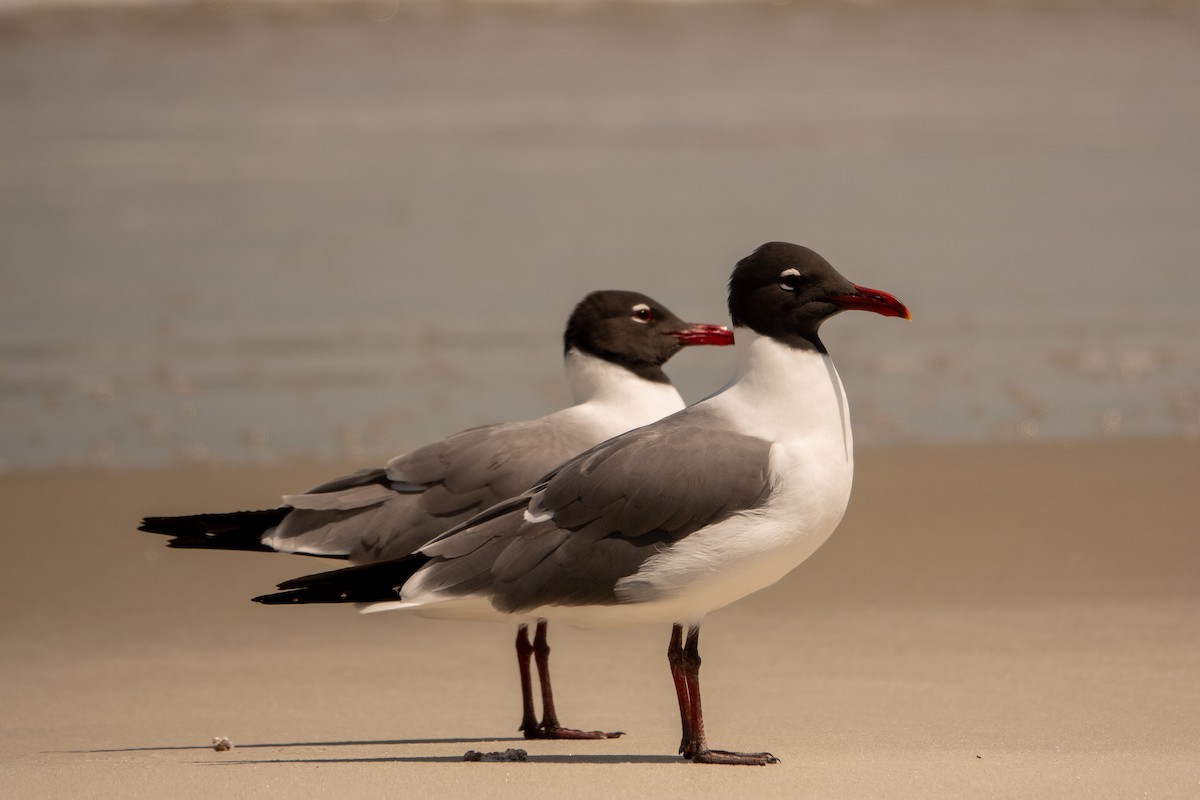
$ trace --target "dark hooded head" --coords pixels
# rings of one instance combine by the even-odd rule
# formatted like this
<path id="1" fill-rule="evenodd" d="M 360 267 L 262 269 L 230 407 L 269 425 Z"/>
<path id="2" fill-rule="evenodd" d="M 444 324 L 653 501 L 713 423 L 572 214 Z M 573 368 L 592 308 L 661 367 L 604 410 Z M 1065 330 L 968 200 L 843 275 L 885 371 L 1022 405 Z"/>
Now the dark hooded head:
<path id="1" fill-rule="evenodd" d="M 908 309 L 890 294 L 856 285 L 845 278 L 817 253 L 806 247 L 782 242 L 771 242 L 761 246 L 735 266 L 729 285 L 729 309 L 734 327 L 745 327 L 794 347 L 811 348 L 826 352 L 818 336 L 819 328 L 826 319 L 844 310 L 867 310 L 887 316 L 909 317 Z"/>
<path id="2" fill-rule="evenodd" d="M 703 344 L 725 345 L 733 342 L 733 334 L 723 326 L 687 323 L 652 298 L 636 292 L 617 290 L 605 290 L 591 293 L 576 306 L 568 321 L 564 336 L 564 351 L 575 349 L 624 367 L 646 379 L 663 382 L 669 382 L 661 367 L 684 346 Z"/>

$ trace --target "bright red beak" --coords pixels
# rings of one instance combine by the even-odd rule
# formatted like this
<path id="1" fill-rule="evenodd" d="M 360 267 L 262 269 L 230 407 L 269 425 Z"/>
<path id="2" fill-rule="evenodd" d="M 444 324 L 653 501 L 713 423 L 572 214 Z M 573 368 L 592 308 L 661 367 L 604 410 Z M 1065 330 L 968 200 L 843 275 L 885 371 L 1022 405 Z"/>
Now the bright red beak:
<path id="1" fill-rule="evenodd" d="M 704 324 L 694 324 L 686 329 L 669 333 L 681 341 L 684 346 L 699 345 L 708 345 L 725 346 L 734 344 L 734 334 L 729 328 L 720 325 Z"/>
<path id="2" fill-rule="evenodd" d="M 845 310 L 856 310 L 869 311 L 885 316 L 899 317 L 905 319 L 911 319 L 910 313 L 904 304 L 889 293 L 861 286 L 855 285 L 856 294 L 828 297 L 827 301 Z"/>

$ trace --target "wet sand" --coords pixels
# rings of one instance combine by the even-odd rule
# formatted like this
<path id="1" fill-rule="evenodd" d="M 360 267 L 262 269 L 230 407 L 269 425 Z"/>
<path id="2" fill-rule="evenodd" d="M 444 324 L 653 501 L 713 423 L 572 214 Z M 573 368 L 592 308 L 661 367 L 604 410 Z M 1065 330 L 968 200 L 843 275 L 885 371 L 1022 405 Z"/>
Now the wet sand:
<path id="1" fill-rule="evenodd" d="M 247 601 L 281 579 L 321 569 L 329 562 L 300 557 L 167 550 L 161 538 L 133 530 L 140 515 L 256 506 L 350 465 L 19 474 L 0 477 L 6 548 L 0 571 L 0 709 L 0 794 L 10 797 L 556 796 L 979 797 L 1195 797 L 1200 788 L 1200 581 L 1200 510 L 1195 493 L 1200 447 L 1180 442 L 1134 441 L 1069 445 L 910 447 L 860 452 L 855 494 L 843 526 L 820 552 L 779 584 L 709 617 L 704 630 L 704 689 L 713 746 L 771 749 L 783 763 L 764 769 L 692 766 L 674 757 L 678 719 L 665 660 L 666 630 L 554 631 L 556 686 L 564 723 L 628 731 L 620 740 L 577 743 L 525 743 L 515 738 L 519 698 L 508 627 L 427 621 L 396 613 L 362 617 L 345 608 L 265 608 Z M 462 764 L 465 751 L 524 747 L 529 763 Z M 218 754 L 208 745 L 213 736 L 228 736 L 236 749 Z"/>

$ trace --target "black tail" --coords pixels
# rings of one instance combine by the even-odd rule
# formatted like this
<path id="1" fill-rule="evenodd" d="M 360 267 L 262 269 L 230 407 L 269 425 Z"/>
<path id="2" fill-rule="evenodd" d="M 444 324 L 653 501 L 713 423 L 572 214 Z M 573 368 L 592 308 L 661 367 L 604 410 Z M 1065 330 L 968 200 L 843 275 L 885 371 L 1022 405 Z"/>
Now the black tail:
<path id="1" fill-rule="evenodd" d="M 169 547 L 217 549 L 275 552 L 261 542 L 261 536 L 267 530 L 279 524 L 292 509 L 288 508 L 277 508 L 268 510 L 205 514 L 171 517 L 148 517 L 142 520 L 139 530 L 176 537 L 167 543 Z"/>
<path id="2" fill-rule="evenodd" d="M 394 560 L 358 566 L 306 576 L 279 584 L 277 588 L 284 591 L 253 598 L 255 602 L 268 604 L 331 603 L 357 603 L 398 600 L 400 587 L 432 558 L 418 553 Z"/>

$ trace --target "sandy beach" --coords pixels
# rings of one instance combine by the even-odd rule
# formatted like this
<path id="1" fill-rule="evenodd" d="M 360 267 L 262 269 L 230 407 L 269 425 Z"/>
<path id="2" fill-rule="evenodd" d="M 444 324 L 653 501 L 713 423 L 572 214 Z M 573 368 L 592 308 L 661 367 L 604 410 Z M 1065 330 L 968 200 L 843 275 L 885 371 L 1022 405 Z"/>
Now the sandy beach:
<path id="1" fill-rule="evenodd" d="M 417 797 L 1200 798 L 1200 239 L 1200 55 L 1197 2 L 494 3 L 466 2 L 259 3 L 242 0 L 80 9 L 0 0 L 0 798 Z M 679 718 L 666 662 L 667 630 L 553 631 L 556 696 L 564 725 L 627 732 L 599 742 L 523 742 L 511 629 L 327 607 L 260 607 L 249 599 L 329 562 L 277 555 L 175 551 L 135 528 L 141 516 L 273 506 L 279 497 L 470 425 L 538 416 L 567 402 L 560 364 L 562 320 L 584 292 L 607 287 L 643 290 L 690 320 L 724 321 L 724 286 L 734 261 L 773 238 L 810 244 L 853 280 L 893 292 L 914 310 L 911 325 L 840 319 L 823 331 L 853 406 L 859 466 L 849 512 L 828 545 L 779 584 L 714 614 L 704 623 L 704 705 L 713 747 L 772 751 L 783 763 L 765 768 L 698 767 L 675 756 Z M 729 375 L 732 354 L 692 352 L 667 365 L 686 400 L 702 398 Z M 526 748 L 527 763 L 463 763 L 464 752 Z"/>
<path id="2" fill-rule="evenodd" d="M 578 796 L 961 797 L 1194 797 L 1200 789 L 1200 615 L 1200 512 L 1194 495 L 1200 447 L 1181 442 L 1133 441 L 1071 445 L 912 447 L 864 451 L 848 516 L 829 544 L 781 583 L 711 616 L 705 627 L 705 700 L 713 745 L 773 750 L 783 763 L 763 769 L 692 766 L 675 757 L 677 714 L 665 660 L 666 630 L 555 631 L 556 686 L 564 723 L 627 731 L 620 740 L 525 743 L 516 736 L 519 700 L 509 627 L 427 621 L 400 614 L 361 616 L 341 607 L 264 608 L 247 600 L 280 580 L 322 568 L 326 562 L 302 557 L 167 550 L 161 538 L 133 530 L 141 514 L 253 506 L 348 465 L 9 475 L 0 480 L 7 543 L 2 575 L 0 795 L 12 797 L 412 796 Z M 526 748 L 527 764 L 463 764 L 464 752 Z M 209 746 L 213 736 L 228 736 L 236 748 L 219 754 Z"/>

